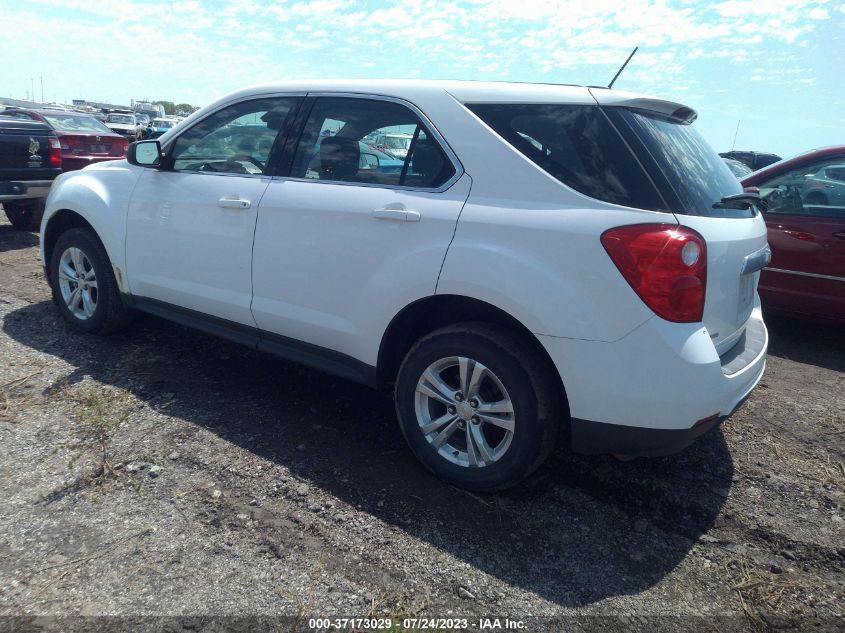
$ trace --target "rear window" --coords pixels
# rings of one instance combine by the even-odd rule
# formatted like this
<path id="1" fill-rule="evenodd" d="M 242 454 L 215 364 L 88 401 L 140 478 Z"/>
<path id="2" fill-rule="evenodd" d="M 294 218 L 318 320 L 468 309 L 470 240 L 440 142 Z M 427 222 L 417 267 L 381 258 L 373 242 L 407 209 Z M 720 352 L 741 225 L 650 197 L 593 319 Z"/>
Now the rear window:
<path id="1" fill-rule="evenodd" d="M 666 210 L 666 205 L 650 179 L 605 115 L 598 106 L 545 104 L 475 104 L 466 106 L 516 149 L 552 176 L 579 192 L 596 199 L 620 205 L 651 210 Z"/>
<path id="2" fill-rule="evenodd" d="M 755 211 L 741 204 L 730 209 L 719 205 L 722 197 L 742 192 L 742 186 L 719 155 L 714 151 L 691 124 L 655 113 L 619 107 L 610 107 L 605 110 L 640 156 L 668 199 L 673 211 L 679 214 L 724 217 L 751 217 Z"/>
<path id="3" fill-rule="evenodd" d="M 102 132 L 110 134 L 113 132 L 100 121 L 93 117 L 68 114 L 45 114 L 44 117 L 53 128 L 62 131 Z"/>

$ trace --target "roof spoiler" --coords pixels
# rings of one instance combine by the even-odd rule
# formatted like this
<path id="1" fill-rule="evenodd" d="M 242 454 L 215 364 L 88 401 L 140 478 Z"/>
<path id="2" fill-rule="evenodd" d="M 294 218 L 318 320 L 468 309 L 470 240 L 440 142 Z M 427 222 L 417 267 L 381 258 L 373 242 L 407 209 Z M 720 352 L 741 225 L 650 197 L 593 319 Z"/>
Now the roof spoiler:
<path id="1" fill-rule="evenodd" d="M 647 97 L 631 93 L 603 88 L 590 87 L 589 91 L 599 105 L 608 106 L 619 106 L 655 112 L 672 118 L 684 124 L 690 124 L 695 121 L 698 115 L 695 110 L 679 103 L 657 98 Z"/>

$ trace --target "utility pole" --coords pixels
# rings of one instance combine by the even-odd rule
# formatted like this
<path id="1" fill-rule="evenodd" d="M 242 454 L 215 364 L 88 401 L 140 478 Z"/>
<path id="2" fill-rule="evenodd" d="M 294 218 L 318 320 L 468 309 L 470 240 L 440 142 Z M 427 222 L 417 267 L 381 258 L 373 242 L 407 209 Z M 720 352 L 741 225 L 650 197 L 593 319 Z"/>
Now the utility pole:
<path id="1" fill-rule="evenodd" d="M 32 101 L 35 101 L 34 84 L 34 78 L 31 78 L 31 91 Z"/>
<path id="2" fill-rule="evenodd" d="M 41 90 L 41 102 L 43 105 L 44 101 L 44 93 L 43 80 L 43 76 L 40 76 Z"/>
<path id="3" fill-rule="evenodd" d="M 732 145 L 731 151 L 734 151 L 735 147 L 735 144 L 740 124 L 740 120 L 739 119 L 736 128 L 735 134 Z"/>

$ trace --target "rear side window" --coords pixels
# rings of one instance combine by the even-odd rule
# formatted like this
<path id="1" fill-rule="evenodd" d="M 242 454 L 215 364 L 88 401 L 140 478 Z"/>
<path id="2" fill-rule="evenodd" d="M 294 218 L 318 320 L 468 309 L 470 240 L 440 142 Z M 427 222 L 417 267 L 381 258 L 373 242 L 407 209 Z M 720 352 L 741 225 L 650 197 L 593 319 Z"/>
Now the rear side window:
<path id="1" fill-rule="evenodd" d="M 598 106 L 545 104 L 475 104 L 466 106 L 521 153 L 558 180 L 579 192 L 596 199 L 620 205 L 651 210 L 666 210 L 666 205 L 649 178 L 605 115 Z"/>

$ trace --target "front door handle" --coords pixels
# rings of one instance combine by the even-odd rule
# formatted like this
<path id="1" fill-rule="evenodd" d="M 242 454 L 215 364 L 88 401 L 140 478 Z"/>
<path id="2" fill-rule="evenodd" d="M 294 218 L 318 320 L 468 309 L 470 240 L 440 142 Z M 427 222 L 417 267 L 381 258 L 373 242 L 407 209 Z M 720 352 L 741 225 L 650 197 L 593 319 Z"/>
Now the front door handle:
<path id="1" fill-rule="evenodd" d="M 248 200 L 242 199 L 238 197 L 223 197 L 218 200 L 218 206 L 222 208 L 245 209 L 249 209 L 252 203 Z"/>
<path id="2" fill-rule="evenodd" d="M 383 208 L 374 210 L 372 214 L 374 218 L 378 219 L 408 222 L 419 222 L 421 217 L 419 212 L 406 209 L 403 204 L 394 206 L 390 205 Z"/>
<path id="3" fill-rule="evenodd" d="M 841 231 L 833 233 L 833 236 L 839 239 L 841 239 L 845 240 L 845 231 Z"/>

